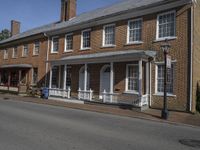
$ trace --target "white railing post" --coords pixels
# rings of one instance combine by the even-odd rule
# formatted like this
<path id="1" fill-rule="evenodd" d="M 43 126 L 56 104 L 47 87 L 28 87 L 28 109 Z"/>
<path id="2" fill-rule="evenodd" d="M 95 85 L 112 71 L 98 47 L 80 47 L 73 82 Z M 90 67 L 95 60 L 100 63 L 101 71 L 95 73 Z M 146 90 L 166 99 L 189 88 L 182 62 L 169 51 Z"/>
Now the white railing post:
<path id="1" fill-rule="evenodd" d="M 79 87 L 78 94 L 78 98 L 80 101 L 81 97 L 81 89 Z"/>
<path id="2" fill-rule="evenodd" d="M 68 87 L 67 98 L 70 99 L 70 95 L 71 91 L 70 87 Z"/>
<path id="3" fill-rule="evenodd" d="M 92 101 L 93 92 L 90 88 L 89 95 L 89 100 Z"/>

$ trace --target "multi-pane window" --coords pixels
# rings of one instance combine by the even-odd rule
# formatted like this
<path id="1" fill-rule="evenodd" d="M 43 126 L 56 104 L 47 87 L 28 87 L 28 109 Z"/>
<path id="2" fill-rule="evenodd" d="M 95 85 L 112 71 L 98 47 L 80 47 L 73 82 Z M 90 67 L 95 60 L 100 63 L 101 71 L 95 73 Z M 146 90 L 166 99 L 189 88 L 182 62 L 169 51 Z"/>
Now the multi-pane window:
<path id="1" fill-rule="evenodd" d="M 138 92 L 139 86 L 139 66 L 137 65 L 128 65 L 127 68 L 127 83 L 126 87 L 127 86 L 126 90 L 129 91 L 133 91 Z"/>
<path id="2" fill-rule="evenodd" d="M 158 66 L 157 64 L 157 93 L 163 93 L 164 91 L 164 66 L 163 64 L 159 64 Z M 168 80 L 167 87 L 167 93 L 172 94 L 173 94 L 173 82 L 174 74 L 173 76 L 174 72 L 174 65 L 171 66 L 173 67 L 169 70 L 168 71 L 168 76 L 167 74 L 168 79 L 166 80 Z"/>
<path id="3" fill-rule="evenodd" d="M 26 45 L 28 44 L 24 45 L 22 55 L 23 57 L 27 57 L 29 52 L 28 51 L 28 45 Z"/>
<path id="4" fill-rule="evenodd" d="M 84 49 L 90 48 L 91 44 L 91 30 L 84 30 L 86 31 L 82 31 L 82 43 L 81 48 Z"/>
<path id="5" fill-rule="evenodd" d="M 104 36 L 103 46 L 110 46 L 115 45 L 115 25 L 107 25 L 105 26 L 104 27 L 104 33 L 103 38 Z"/>
<path id="6" fill-rule="evenodd" d="M 34 48 L 33 55 L 39 55 L 40 46 L 40 42 L 38 41 L 37 40 L 34 44 Z"/>
<path id="7" fill-rule="evenodd" d="M 53 37 L 52 40 L 52 51 L 50 52 L 54 53 L 57 53 L 59 49 L 59 37 Z"/>
<path id="8" fill-rule="evenodd" d="M 6 48 L 4 51 L 4 59 L 8 59 L 8 50 Z"/>
<path id="9" fill-rule="evenodd" d="M 66 44 L 65 51 L 68 51 L 73 49 L 73 34 L 67 34 L 66 37 Z"/>
<path id="10" fill-rule="evenodd" d="M 172 12 L 167 13 L 159 15 L 158 16 L 158 21 L 157 19 L 158 25 L 157 30 L 158 30 L 157 36 L 158 40 L 160 38 L 165 38 L 174 37 L 175 35 L 175 21 L 176 15 L 175 17 L 175 13 L 174 11 Z"/>
<path id="11" fill-rule="evenodd" d="M 38 68 L 33 68 L 32 82 L 33 84 L 37 84 L 38 80 Z"/>
<path id="12" fill-rule="evenodd" d="M 138 20 L 133 20 L 128 22 L 128 43 L 139 42 L 142 40 L 142 19 L 136 19 Z"/>
<path id="13" fill-rule="evenodd" d="M 13 53 L 12 58 L 17 58 L 18 52 L 18 51 L 17 47 L 14 47 L 13 49 Z"/>

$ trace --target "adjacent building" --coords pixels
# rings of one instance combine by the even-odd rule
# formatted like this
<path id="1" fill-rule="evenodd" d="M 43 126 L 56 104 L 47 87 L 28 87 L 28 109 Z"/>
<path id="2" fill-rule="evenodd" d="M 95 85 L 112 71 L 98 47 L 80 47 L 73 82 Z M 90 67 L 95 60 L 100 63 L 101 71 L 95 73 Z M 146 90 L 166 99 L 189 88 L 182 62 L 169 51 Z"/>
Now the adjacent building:
<path id="1" fill-rule="evenodd" d="M 198 83 L 200 79 L 200 16 L 200 0 L 125 0 L 108 7 L 99 9 L 76 16 L 76 0 L 61 0 L 61 12 L 60 21 L 20 33 L 20 23 L 16 21 L 11 21 L 12 31 L 12 36 L 8 39 L 0 42 L 0 89 L 21 92 L 25 92 L 29 87 L 36 86 L 40 87 L 45 86 L 49 86 L 49 94 L 51 98 L 58 98 L 64 101 L 70 99 L 77 99 L 87 101 L 93 101 L 107 103 L 112 103 L 129 104 L 143 108 L 151 107 L 156 108 L 161 108 L 163 101 L 164 68 L 163 53 L 160 47 L 166 41 L 171 45 L 170 52 L 172 59 L 172 66 L 168 73 L 168 103 L 170 109 L 184 111 L 195 111 L 197 82 Z"/>

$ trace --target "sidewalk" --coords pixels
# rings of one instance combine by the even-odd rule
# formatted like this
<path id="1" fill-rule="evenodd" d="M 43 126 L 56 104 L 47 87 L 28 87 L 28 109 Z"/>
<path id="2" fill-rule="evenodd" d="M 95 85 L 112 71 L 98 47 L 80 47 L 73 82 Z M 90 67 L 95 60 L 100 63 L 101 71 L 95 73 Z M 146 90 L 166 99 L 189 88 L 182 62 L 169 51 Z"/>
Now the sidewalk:
<path id="1" fill-rule="evenodd" d="M 91 111 L 97 112 L 110 114 L 124 116 L 128 117 L 145 119 L 162 122 L 164 122 L 176 124 L 183 124 L 195 126 L 199 126 L 200 128 L 200 115 L 195 114 L 195 115 L 189 113 L 172 111 L 168 112 L 170 113 L 168 121 L 163 120 L 160 118 L 161 112 L 161 110 L 153 109 L 149 109 L 143 112 L 139 112 L 134 110 L 129 109 L 125 109 L 113 106 L 102 105 L 88 104 L 82 104 L 68 103 L 59 101 L 51 100 L 47 100 L 36 98 L 28 97 L 16 96 L 18 95 L 2 94 L 0 92 L 0 100 L 9 100 L 9 99 L 27 102 L 31 102 L 34 103 L 51 105 L 65 107 L 74 109 L 78 109 L 82 110 Z"/>

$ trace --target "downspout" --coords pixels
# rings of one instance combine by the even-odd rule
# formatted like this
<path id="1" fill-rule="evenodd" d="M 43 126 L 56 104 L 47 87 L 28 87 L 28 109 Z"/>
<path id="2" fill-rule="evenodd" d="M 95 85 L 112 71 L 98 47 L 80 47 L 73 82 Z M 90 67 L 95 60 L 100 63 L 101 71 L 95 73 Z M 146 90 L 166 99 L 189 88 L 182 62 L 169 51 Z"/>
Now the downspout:
<path id="1" fill-rule="evenodd" d="M 46 60 L 45 64 L 46 62 L 45 67 L 45 87 L 47 87 L 47 81 L 48 67 L 49 53 L 49 46 L 50 48 L 49 43 L 50 43 L 49 40 L 50 42 L 49 37 L 45 32 L 44 35 L 44 36 L 48 38 L 47 47 Z"/>
<path id="2" fill-rule="evenodd" d="M 193 36 L 194 22 L 194 7 L 193 9 L 195 1 L 196 0 L 193 0 L 193 3 L 191 7 L 191 40 L 190 47 L 191 45 L 190 50 L 190 54 L 191 52 L 190 57 L 190 102 L 189 106 L 190 104 L 189 108 L 190 106 L 189 110 L 191 113 L 192 109 L 193 94 Z"/>

